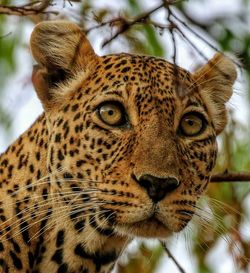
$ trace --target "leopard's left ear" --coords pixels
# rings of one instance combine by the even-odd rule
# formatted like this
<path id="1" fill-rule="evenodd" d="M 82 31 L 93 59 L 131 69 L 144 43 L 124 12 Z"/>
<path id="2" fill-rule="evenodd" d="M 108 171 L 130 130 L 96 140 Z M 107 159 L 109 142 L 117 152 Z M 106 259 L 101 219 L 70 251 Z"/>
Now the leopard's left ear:
<path id="1" fill-rule="evenodd" d="M 194 79 L 200 91 L 201 96 L 205 102 L 212 120 L 215 127 L 216 134 L 219 134 L 224 128 L 227 122 L 227 115 L 226 104 L 232 95 L 233 92 L 232 87 L 236 79 L 237 75 L 236 68 L 234 64 L 230 59 L 219 53 L 217 53 L 210 61 L 194 73 Z"/>
<path id="2" fill-rule="evenodd" d="M 34 69 L 32 77 L 33 83 L 37 93 L 45 109 L 51 107 L 53 104 L 53 97 L 57 96 L 57 94 L 53 94 L 53 87 L 71 78 L 79 71 L 86 71 L 93 70 L 95 59 L 96 61 L 97 56 L 86 37 L 80 28 L 80 27 L 73 23 L 68 21 L 45 21 L 38 24 L 33 31 L 30 40 L 31 50 L 34 57 L 38 64 Z"/>

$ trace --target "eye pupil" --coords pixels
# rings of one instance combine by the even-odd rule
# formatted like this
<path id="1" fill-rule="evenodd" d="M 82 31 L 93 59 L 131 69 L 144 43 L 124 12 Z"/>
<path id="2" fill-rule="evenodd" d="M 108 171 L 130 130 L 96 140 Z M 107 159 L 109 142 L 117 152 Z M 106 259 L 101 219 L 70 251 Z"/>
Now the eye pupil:
<path id="1" fill-rule="evenodd" d="M 191 126 L 195 125 L 193 124 L 195 123 L 191 120 L 188 120 L 188 124 Z"/>
<path id="2" fill-rule="evenodd" d="M 114 111 L 113 110 L 109 110 L 108 113 L 108 115 L 112 116 L 114 113 Z"/>

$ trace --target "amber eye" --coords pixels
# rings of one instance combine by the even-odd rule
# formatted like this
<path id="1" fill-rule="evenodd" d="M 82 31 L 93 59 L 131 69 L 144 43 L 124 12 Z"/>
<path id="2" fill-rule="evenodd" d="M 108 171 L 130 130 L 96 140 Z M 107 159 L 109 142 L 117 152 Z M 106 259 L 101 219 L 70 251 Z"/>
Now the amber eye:
<path id="1" fill-rule="evenodd" d="M 179 130 L 182 135 L 187 136 L 194 136 L 199 134 L 203 132 L 206 126 L 206 121 L 202 114 L 194 112 L 192 112 L 184 115 L 181 120 Z"/>
<path id="2" fill-rule="evenodd" d="M 125 124 L 126 122 L 126 118 L 123 106 L 118 102 L 105 102 L 98 107 L 98 113 L 101 120 L 105 123 L 111 126 L 121 126 Z"/>

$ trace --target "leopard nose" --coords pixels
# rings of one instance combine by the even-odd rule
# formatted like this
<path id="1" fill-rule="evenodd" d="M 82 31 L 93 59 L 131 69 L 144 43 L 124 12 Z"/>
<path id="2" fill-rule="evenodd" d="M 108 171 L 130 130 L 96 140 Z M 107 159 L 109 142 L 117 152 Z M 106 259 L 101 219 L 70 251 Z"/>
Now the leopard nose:
<path id="1" fill-rule="evenodd" d="M 176 189 L 179 185 L 180 184 L 178 180 L 174 177 L 168 177 L 162 178 L 158 177 L 148 174 L 144 174 L 139 177 L 139 179 L 136 178 L 137 183 L 146 189 L 149 196 L 152 200 L 152 201 L 157 202 L 161 200 L 169 193 L 170 193 Z"/>

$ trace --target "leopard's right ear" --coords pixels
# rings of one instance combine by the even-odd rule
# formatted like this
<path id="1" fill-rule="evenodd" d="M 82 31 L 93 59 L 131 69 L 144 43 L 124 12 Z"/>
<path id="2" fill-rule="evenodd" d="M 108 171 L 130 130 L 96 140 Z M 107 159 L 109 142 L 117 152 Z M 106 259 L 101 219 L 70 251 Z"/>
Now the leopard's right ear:
<path id="1" fill-rule="evenodd" d="M 30 40 L 31 50 L 34 57 L 38 64 L 34 69 L 32 77 L 33 83 L 37 93 L 45 108 L 50 106 L 56 94 L 53 94 L 54 87 L 68 79 L 72 78 L 79 71 L 90 71 L 93 67 L 97 56 L 83 32 L 81 31 L 80 27 L 73 23 L 66 21 L 46 21 L 38 24 L 33 31 Z"/>

